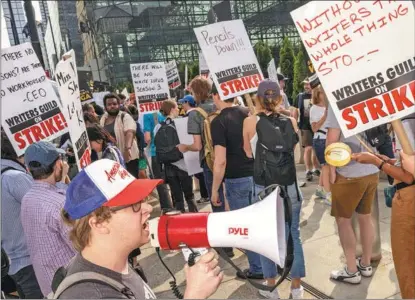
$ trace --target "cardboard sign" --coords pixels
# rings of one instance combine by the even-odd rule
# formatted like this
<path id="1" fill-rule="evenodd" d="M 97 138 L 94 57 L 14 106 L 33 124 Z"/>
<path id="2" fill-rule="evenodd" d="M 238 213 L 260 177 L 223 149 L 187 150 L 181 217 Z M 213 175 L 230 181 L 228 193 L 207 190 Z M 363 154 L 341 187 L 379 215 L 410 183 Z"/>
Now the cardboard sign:
<path id="1" fill-rule="evenodd" d="M 163 100 L 169 98 L 169 90 L 168 81 L 166 75 L 166 70 L 164 62 L 156 62 L 154 63 L 150 63 L 132 64 L 130 65 L 137 103 L 142 103 Z"/>
<path id="2" fill-rule="evenodd" d="M 74 51 L 72 50 L 65 54 L 67 58 L 59 62 L 56 67 L 55 73 L 63 108 L 63 113 L 68 124 L 69 132 L 78 168 L 80 170 L 91 163 L 91 149 L 85 126 L 80 95 L 80 88 L 78 82 L 78 76 Z"/>
<path id="3" fill-rule="evenodd" d="M 189 151 L 183 154 L 183 155 L 188 174 L 190 176 L 203 172 L 202 168 L 200 167 L 199 152 Z M 193 136 L 188 134 L 188 117 L 183 118 L 176 118 L 174 121 L 176 128 L 177 133 L 181 144 L 193 144 Z"/>
<path id="4" fill-rule="evenodd" d="M 210 74 L 209 68 L 204 57 L 202 52 L 199 52 L 199 74 L 203 77 L 207 79 L 208 77 L 209 79 L 209 72 Z"/>
<path id="5" fill-rule="evenodd" d="M 415 108 L 415 66 L 414 47 L 415 41 L 414 16 L 414 9 L 412 1 L 344 1 L 340 2 L 326 1 L 312 1 L 292 12 L 291 14 L 320 81 L 321 82 L 345 137 L 351 136 L 374 127 L 402 118 L 412 113 Z"/>
<path id="6" fill-rule="evenodd" d="M 68 131 L 68 126 L 63 115 L 58 97 L 46 75 L 30 43 L 26 43 L 11 47 L 1 49 L 1 62 L 0 66 L 1 74 L 1 88 L 0 92 L 2 113 L 2 125 L 18 156 L 23 155 L 27 147 L 31 144 L 42 140 L 51 141 L 59 137 Z"/>
<path id="7" fill-rule="evenodd" d="M 220 96 L 222 100 L 233 98 L 247 93 L 256 92 L 259 84 L 263 79 L 262 72 L 254 52 L 242 20 L 234 20 L 232 21 L 226 21 L 205 26 L 194 29 L 195 33 L 204 56 L 212 74 L 213 80 L 217 87 Z"/>
<path id="8" fill-rule="evenodd" d="M 268 74 L 268 78 L 277 82 L 280 82 L 278 81 L 277 70 L 275 64 L 275 59 L 272 59 L 269 63 L 267 70 Z"/>
<path id="9" fill-rule="evenodd" d="M 176 62 L 175 60 L 165 64 L 166 70 L 166 74 L 168 82 L 169 87 L 170 89 L 174 89 L 178 88 L 181 84 L 180 78 Z"/>

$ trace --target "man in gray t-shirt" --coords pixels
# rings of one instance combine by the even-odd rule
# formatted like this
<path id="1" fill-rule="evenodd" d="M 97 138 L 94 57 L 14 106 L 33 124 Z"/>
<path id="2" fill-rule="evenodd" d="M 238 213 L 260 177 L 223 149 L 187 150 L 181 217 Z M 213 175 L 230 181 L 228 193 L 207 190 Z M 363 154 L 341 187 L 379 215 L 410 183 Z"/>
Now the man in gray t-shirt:
<path id="1" fill-rule="evenodd" d="M 372 274 L 372 268 L 370 264 L 372 253 L 372 248 L 374 233 L 371 217 L 372 204 L 377 191 L 379 169 L 375 166 L 361 164 L 355 161 L 351 161 L 348 165 L 340 168 L 331 167 L 330 175 L 332 195 L 332 208 L 331 213 L 336 219 L 340 239 L 346 259 L 346 266 L 341 270 L 336 270 L 331 273 L 331 278 L 335 280 L 342 281 L 355 284 L 360 283 L 362 275 L 369 278 Z M 330 105 L 326 122 L 328 130 L 327 135 L 326 146 L 336 142 L 341 142 L 347 144 L 351 149 L 353 153 L 358 153 L 366 151 L 355 136 L 344 138 L 331 106 Z M 358 216 L 362 240 L 363 254 L 362 258 L 356 261 L 356 238 L 353 232 L 351 218 L 354 212 L 358 212 Z"/>

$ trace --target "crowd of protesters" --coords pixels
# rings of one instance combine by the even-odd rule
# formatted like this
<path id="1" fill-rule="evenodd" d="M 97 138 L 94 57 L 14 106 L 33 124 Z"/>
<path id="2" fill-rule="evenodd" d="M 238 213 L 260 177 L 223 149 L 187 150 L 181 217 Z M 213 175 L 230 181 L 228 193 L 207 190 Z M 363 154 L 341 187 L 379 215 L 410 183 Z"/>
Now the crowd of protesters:
<path id="1" fill-rule="evenodd" d="M 105 276 L 109 282 L 82 280 L 60 291 L 59 298 L 128 298 L 151 299 L 156 297 L 131 261 L 149 240 L 148 220 L 153 207 L 145 201 L 156 190 L 162 213 L 174 209 L 184 212 L 198 212 L 197 204 L 210 202 L 213 213 L 245 208 L 258 201 L 258 194 L 269 185 L 278 184 L 285 190 L 292 204 L 292 223 L 290 230 L 294 243 L 294 262 L 291 271 L 291 298 L 300 299 L 305 295 L 300 280 L 306 276 L 304 256 L 299 225 L 303 198 L 295 169 L 294 151 L 300 141 L 303 148 L 307 182 L 319 178 L 316 195 L 326 200 L 337 223 L 340 240 L 346 260 L 346 266 L 329 274 L 333 280 L 357 284 L 361 282 L 361 276 L 370 277 L 373 273 L 371 262 L 374 234 L 371 213 L 381 171 L 386 173 L 395 189 L 392 208 L 391 236 L 393 257 L 402 297 L 415 298 L 414 256 L 415 216 L 414 156 L 403 154 L 398 142 L 396 156 L 390 151 L 391 141 L 386 137 L 382 145 L 371 143 L 371 133 L 367 133 L 366 148 L 356 137 L 344 138 L 322 87 L 318 86 L 312 89 L 308 80 L 304 79 L 304 92 L 299 94 L 291 106 L 284 92 L 285 76 L 278 73 L 278 82 L 267 79 L 261 82 L 254 98 L 254 114 L 233 99 L 222 101 L 210 81 L 202 77 L 196 77 L 189 84 L 189 94 L 179 101 L 165 100 L 159 112 L 144 114 L 142 128 L 137 107 L 120 95 L 111 92 L 103 98 L 104 112 L 96 105 L 84 104 L 84 119 L 92 151 L 92 164 L 82 170 L 77 170 L 69 135 L 63 135 L 58 143 L 40 142 L 32 144 L 22 157 L 18 157 L 6 135 L 2 131 L 1 167 L 2 171 L 2 245 L 11 262 L 9 273 L 21 298 L 40 298 L 60 288 L 54 281 L 55 273 L 65 277 L 83 272 L 94 272 Z M 186 298 L 207 298 L 215 292 L 223 278 L 216 255 L 210 251 L 192 267 L 186 266 Z M 249 268 L 235 274 L 242 279 L 259 279 L 269 286 L 275 285 L 278 269 L 274 261 L 247 250 Z M 353 154 L 351 163 L 341 169 L 330 166 L 325 162 L 324 148 L 340 140 L 351 147 Z M 187 133 L 193 137 L 193 144 L 181 144 L 165 134 L 175 129 L 174 120 L 179 117 L 179 103 L 187 115 Z M 185 152 L 199 152 L 199 163 L 203 172 L 194 176 L 199 182 L 201 199 L 195 200 L 194 178 L 188 175 L 183 158 Z M 356 261 L 356 241 L 351 219 L 355 211 L 358 215 L 363 253 Z M 415 121 L 413 115 L 402 121 L 411 143 L 415 145 Z M 271 292 L 258 290 L 264 298 L 279 299 L 278 290 Z M 266 145 L 279 145 L 283 151 L 270 154 Z M 170 139 L 174 143 L 168 153 L 160 151 Z M 234 256 L 233 248 L 224 248 L 229 258 Z M 388 136 L 388 129 L 377 130 Z M 367 147 L 373 148 L 373 152 L 367 153 Z"/>

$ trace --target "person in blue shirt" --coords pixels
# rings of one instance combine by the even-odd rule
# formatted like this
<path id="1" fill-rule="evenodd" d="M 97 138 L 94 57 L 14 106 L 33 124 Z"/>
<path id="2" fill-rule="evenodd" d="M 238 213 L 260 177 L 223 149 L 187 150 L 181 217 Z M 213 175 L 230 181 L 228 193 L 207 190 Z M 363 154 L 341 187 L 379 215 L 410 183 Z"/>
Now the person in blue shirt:
<path id="1" fill-rule="evenodd" d="M 151 167 L 154 179 L 163 179 L 161 165 L 158 161 L 156 155 L 156 151 L 154 143 L 154 130 L 157 124 L 159 124 L 164 121 L 165 121 L 165 117 L 159 112 L 144 114 L 143 118 L 144 128 L 144 138 L 147 145 L 150 145 Z M 160 204 L 162 210 L 167 210 L 172 208 L 171 198 L 169 194 L 168 189 L 166 184 L 162 184 L 157 186 Z"/>

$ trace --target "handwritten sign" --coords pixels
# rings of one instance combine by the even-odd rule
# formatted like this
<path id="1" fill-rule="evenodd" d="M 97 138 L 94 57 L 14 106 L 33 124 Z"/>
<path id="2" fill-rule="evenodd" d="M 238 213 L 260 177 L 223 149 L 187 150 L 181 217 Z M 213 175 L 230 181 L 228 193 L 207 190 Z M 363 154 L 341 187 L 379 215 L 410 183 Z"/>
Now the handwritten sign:
<path id="1" fill-rule="evenodd" d="M 63 113 L 68 124 L 69 132 L 78 168 L 80 170 L 91 163 L 91 149 L 86 130 L 86 128 L 83 117 L 80 89 L 78 81 L 78 76 L 75 57 L 75 52 L 72 50 L 65 54 L 66 60 L 59 62 L 56 67 L 55 74 L 63 107 Z"/>
<path id="2" fill-rule="evenodd" d="M 226 21 L 205 26 L 194 29 L 198 41 L 210 71 L 211 71 L 213 80 L 217 87 L 220 96 L 222 100 L 233 98 L 247 93 L 256 92 L 259 84 L 263 77 L 262 72 L 254 52 L 242 20 L 234 20 L 232 21 Z"/>
<path id="3" fill-rule="evenodd" d="M 180 78 L 176 62 L 175 60 L 165 64 L 166 70 L 166 74 L 168 82 L 169 87 L 170 89 L 174 89 L 178 88 L 181 84 Z"/>
<path id="4" fill-rule="evenodd" d="M 351 136 L 379 125 L 399 119 L 413 112 L 415 103 L 415 61 L 413 47 L 415 43 L 414 16 L 414 10 L 412 1 L 312 1 L 292 12 L 290 12 L 319 79 L 324 88 L 345 137 Z"/>
<path id="5" fill-rule="evenodd" d="M 200 75 L 205 78 L 209 78 L 209 72 L 210 74 L 209 68 L 205 59 L 203 55 L 203 52 L 199 52 L 199 75 Z"/>
<path id="6" fill-rule="evenodd" d="M 277 70 L 276 67 L 275 63 L 275 59 L 272 59 L 269 63 L 267 70 L 268 74 L 268 78 L 277 82 L 278 82 Z"/>
<path id="7" fill-rule="evenodd" d="M 30 43 L 26 43 L 11 47 L 1 49 L 1 60 L 0 69 L 1 87 L 0 94 L 2 113 L 2 125 L 18 156 L 23 155 L 27 147 L 33 143 L 43 140 L 50 141 L 59 137 L 68 131 L 68 126 L 61 109 L 60 103 L 57 96 L 40 63 Z"/>
<path id="8" fill-rule="evenodd" d="M 137 103 L 139 104 L 139 110 L 141 113 L 146 112 L 151 112 L 159 110 L 161 104 L 153 103 L 155 101 L 165 100 L 169 98 L 169 89 L 165 65 L 163 62 L 156 62 L 154 63 L 150 63 L 132 64 L 130 65 Z"/>

